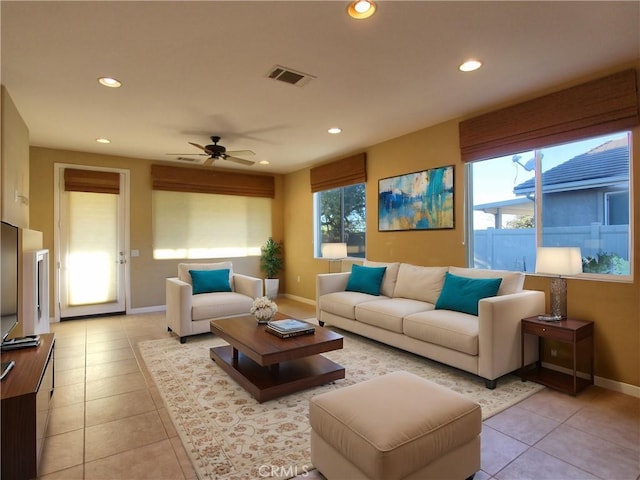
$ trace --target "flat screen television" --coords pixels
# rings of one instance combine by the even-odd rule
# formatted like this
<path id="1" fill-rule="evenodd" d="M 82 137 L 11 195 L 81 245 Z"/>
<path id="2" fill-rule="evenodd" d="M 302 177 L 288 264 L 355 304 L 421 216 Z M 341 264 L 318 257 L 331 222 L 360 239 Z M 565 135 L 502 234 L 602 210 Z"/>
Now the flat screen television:
<path id="1" fill-rule="evenodd" d="M 0 299 L 1 321 L 0 330 L 2 342 L 16 325 L 18 320 L 18 228 L 5 222 L 1 222 L 0 239 L 0 268 L 1 272 L 0 283 Z"/>

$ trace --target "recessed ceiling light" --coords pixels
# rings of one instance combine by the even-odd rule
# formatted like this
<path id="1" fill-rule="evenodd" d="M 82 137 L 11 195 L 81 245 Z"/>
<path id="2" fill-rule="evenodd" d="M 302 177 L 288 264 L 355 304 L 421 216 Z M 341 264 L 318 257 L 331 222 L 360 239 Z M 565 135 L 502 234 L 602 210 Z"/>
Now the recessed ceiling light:
<path id="1" fill-rule="evenodd" d="M 110 77 L 101 77 L 97 79 L 99 83 L 104 86 L 114 88 L 118 88 L 122 85 L 121 82 L 114 78 Z"/>
<path id="2" fill-rule="evenodd" d="M 262 160 L 258 162 L 259 164 L 264 165 L 269 165 L 270 163 L 270 162 L 266 160 Z"/>
<path id="3" fill-rule="evenodd" d="M 112 142 L 109 139 L 105 138 L 96 138 L 96 142 L 104 144 L 108 144 Z"/>
<path id="4" fill-rule="evenodd" d="M 474 59 L 471 59 L 466 61 L 459 66 L 459 70 L 465 72 L 469 72 L 474 71 L 478 69 L 482 66 L 482 62 L 478 60 Z"/>
<path id="5" fill-rule="evenodd" d="M 337 127 L 332 127 L 328 129 L 328 133 L 331 134 L 338 134 L 342 132 L 341 128 Z"/>
<path id="6" fill-rule="evenodd" d="M 356 0 L 349 4 L 348 10 L 348 14 L 353 18 L 358 19 L 365 19 L 371 17 L 375 13 L 376 9 L 376 5 L 373 1 L 369 0 Z"/>

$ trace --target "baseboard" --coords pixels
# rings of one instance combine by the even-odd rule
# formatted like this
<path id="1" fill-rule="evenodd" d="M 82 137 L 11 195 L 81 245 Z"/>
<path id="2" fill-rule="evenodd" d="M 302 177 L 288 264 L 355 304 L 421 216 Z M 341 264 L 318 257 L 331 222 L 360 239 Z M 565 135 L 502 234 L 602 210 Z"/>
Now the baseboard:
<path id="1" fill-rule="evenodd" d="M 128 309 L 126 313 L 129 315 L 148 313 L 151 313 L 162 312 L 166 311 L 166 306 L 164 305 L 157 305 L 159 306 L 141 307 Z"/>
<path id="2" fill-rule="evenodd" d="M 315 306 L 316 302 L 313 300 L 308 299 L 303 297 L 296 296 L 291 294 L 283 294 L 283 296 L 289 299 L 297 301 L 301 303 L 305 303 L 306 304 Z"/>
<path id="3" fill-rule="evenodd" d="M 629 395 L 640 399 L 640 387 L 622 382 L 612 380 L 604 377 L 594 376 L 594 385 L 617 392 Z M 573 371 L 567 368 L 552 364 L 542 362 L 543 367 L 570 375 L 572 375 Z M 587 379 L 591 376 L 586 372 L 577 372 L 577 376 L 581 378 Z"/>

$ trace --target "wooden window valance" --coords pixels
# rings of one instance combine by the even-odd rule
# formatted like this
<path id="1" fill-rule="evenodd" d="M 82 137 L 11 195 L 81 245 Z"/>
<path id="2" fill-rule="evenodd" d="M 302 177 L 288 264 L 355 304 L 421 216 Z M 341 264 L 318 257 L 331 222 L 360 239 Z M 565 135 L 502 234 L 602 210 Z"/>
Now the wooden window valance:
<path id="1" fill-rule="evenodd" d="M 366 153 L 356 155 L 312 168 L 310 174 L 311 191 L 315 192 L 366 182 Z"/>
<path id="2" fill-rule="evenodd" d="M 64 168 L 64 187 L 65 191 L 118 194 L 120 193 L 120 174 L 117 172 Z"/>
<path id="3" fill-rule="evenodd" d="M 204 193 L 275 198 L 275 178 L 272 176 L 235 173 L 231 172 L 223 172 L 219 170 L 209 170 L 157 165 L 151 165 L 152 186 L 153 190 L 161 190 L 183 192 Z"/>
<path id="4" fill-rule="evenodd" d="M 467 162 L 503 156 L 536 148 L 574 141 L 587 137 L 607 134 L 634 127 L 640 124 L 640 112 L 638 100 L 638 88 L 636 70 L 630 69 L 512 106 L 462 121 L 459 125 L 461 160 Z"/>

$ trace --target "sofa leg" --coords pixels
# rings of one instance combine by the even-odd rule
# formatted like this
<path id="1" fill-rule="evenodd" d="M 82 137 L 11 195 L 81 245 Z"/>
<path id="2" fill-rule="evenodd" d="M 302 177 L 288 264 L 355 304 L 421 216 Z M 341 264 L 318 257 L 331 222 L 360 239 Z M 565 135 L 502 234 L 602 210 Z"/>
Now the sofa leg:
<path id="1" fill-rule="evenodd" d="M 167 330 L 168 332 L 172 332 L 171 326 L 170 328 L 168 325 Z"/>
<path id="2" fill-rule="evenodd" d="M 473 480 L 473 479 L 475 475 L 475 473 L 466 478 L 466 480 Z"/>
<path id="3" fill-rule="evenodd" d="M 318 320 L 319 326 L 323 327 L 325 323 L 326 322 Z"/>
<path id="4" fill-rule="evenodd" d="M 492 390 L 496 388 L 497 384 L 497 379 L 489 380 L 485 379 L 485 384 L 486 388 Z"/>
<path id="5" fill-rule="evenodd" d="M 183 344 L 186 342 L 186 337 L 180 337 L 180 343 Z"/>

